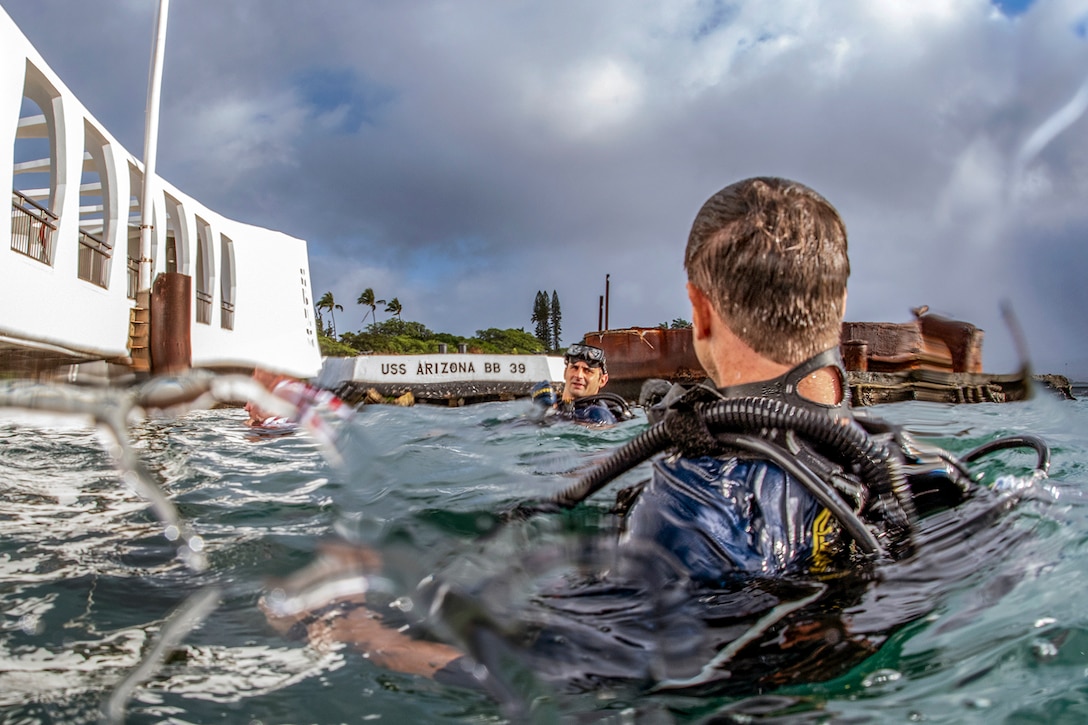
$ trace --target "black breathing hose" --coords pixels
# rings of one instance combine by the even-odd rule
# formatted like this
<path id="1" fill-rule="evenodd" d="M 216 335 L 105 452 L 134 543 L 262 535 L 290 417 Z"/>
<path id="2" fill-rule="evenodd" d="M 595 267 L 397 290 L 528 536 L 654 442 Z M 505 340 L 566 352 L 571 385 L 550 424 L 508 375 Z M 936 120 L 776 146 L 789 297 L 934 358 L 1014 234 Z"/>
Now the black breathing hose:
<path id="1" fill-rule="evenodd" d="M 756 397 L 716 401 L 708 404 L 697 404 L 696 409 L 713 432 L 741 432 L 771 428 L 794 431 L 841 453 L 848 459 L 859 463 L 863 480 L 871 481 L 878 495 L 891 495 L 902 510 L 891 522 L 894 526 L 909 527 L 914 513 L 906 479 L 885 446 L 872 438 L 860 427 L 846 424 L 823 413 L 812 411 L 777 400 Z M 583 475 L 576 483 L 553 498 L 552 503 L 564 508 L 570 508 L 591 496 L 610 481 L 650 457 L 682 442 L 674 440 L 667 419 L 656 424 L 620 448 L 607 459 Z"/>
<path id="2" fill-rule="evenodd" d="M 571 508 L 591 496 L 615 478 L 656 454 L 662 452 L 675 445 L 664 422 L 660 422 L 632 439 L 615 451 L 606 459 L 592 468 L 580 477 L 577 482 L 553 497 L 549 502 L 552 507 Z"/>
<path id="3" fill-rule="evenodd" d="M 803 484 L 836 518 L 865 554 L 884 555 L 879 540 L 854 511 L 850 509 L 835 490 L 780 446 L 766 439 L 746 432 L 773 429 L 795 432 L 813 442 L 835 451 L 858 466 L 858 476 L 868 484 L 879 505 L 897 558 L 911 552 L 917 516 L 909 483 L 889 444 L 877 440 L 859 426 L 849 424 L 825 414 L 770 398 L 748 397 L 695 404 L 693 413 L 704 421 L 706 429 L 720 444 L 750 451 L 773 461 Z M 521 505 L 515 514 L 520 518 L 537 513 L 572 508 L 591 496 L 617 477 L 655 455 L 683 444 L 686 428 L 673 422 L 667 413 L 665 418 L 619 448 L 606 459 L 582 475 L 576 483 L 540 505 Z M 997 439 L 972 450 L 957 461 L 958 467 L 995 451 L 1014 448 L 1033 448 L 1037 454 L 1037 469 L 1046 474 L 1050 463 L 1049 448 L 1041 438 L 1030 434 Z"/>
<path id="4" fill-rule="evenodd" d="M 752 430 L 760 427 L 792 430 L 814 442 L 831 448 L 858 465 L 860 478 L 868 484 L 884 506 L 884 513 L 888 524 L 905 536 L 910 535 L 917 517 L 908 482 L 898 463 L 885 444 L 874 439 L 862 428 L 831 417 L 826 414 L 768 398 L 750 397 L 717 401 L 703 410 L 708 427 L 723 428 L 736 431 Z"/>
<path id="5" fill-rule="evenodd" d="M 821 412 L 812 411 L 777 400 L 755 397 L 750 397 L 695 404 L 695 411 L 706 423 L 708 429 L 720 439 L 723 433 L 733 433 L 772 428 L 795 431 L 815 442 L 829 447 L 859 464 L 862 478 L 870 483 L 882 508 L 891 535 L 902 544 L 901 552 L 909 551 L 916 517 L 908 483 L 896 460 L 884 445 L 873 439 L 860 427 L 844 423 Z M 571 508 L 594 494 L 615 478 L 656 454 L 678 445 L 668 417 L 624 445 L 602 462 L 585 473 L 577 482 L 546 502 L 535 507 L 520 507 L 520 515 Z M 828 507 L 867 553 L 881 553 L 881 547 L 872 534 L 847 506 L 833 504 Z M 828 500 L 826 486 L 810 471 L 808 476 L 797 476 L 820 501 Z M 791 456 L 775 455 L 774 460 L 793 460 Z M 756 452 L 751 444 L 752 436 L 745 436 L 749 443 L 745 447 Z M 812 481 L 819 481 L 819 490 L 813 490 Z M 843 504 L 836 493 L 834 502 Z M 798 464 L 789 468 L 804 468 Z"/>
<path id="6" fill-rule="evenodd" d="M 789 474 L 801 482 L 817 501 L 824 505 L 841 524 L 846 532 L 854 539 L 858 547 L 864 554 L 883 557 L 885 553 L 880 543 L 874 534 L 848 506 L 833 487 L 817 476 L 808 468 L 799 462 L 797 458 L 775 443 L 759 437 L 726 433 L 718 437 L 729 446 L 742 449 L 773 461 Z"/>
<path id="7" fill-rule="evenodd" d="M 617 394 L 609 392 L 602 392 L 590 396 L 586 396 L 576 399 L 579 405 L 585 405 L 597 402 L 603 402 L 614 413 L 618 410 L 624 418 L 634 417 L 630 410 L 630 406 L 625 398 Z"/>
<path id="8" fill-rule="evenodd" d="M 984 444 L 970 451 L 961 457 L 962 461 L 966 463 L 974 461 L 983 456 L 999 450 L 1022 448 L 1031 448 L 1035 450 L 1037 455 L 1037 463 L 1035 469 L 1044 474 L 1048 473 L 1050 465 L 1050 451 L 1048 445 L 1038 436 L 1026 434 L 1001 438 Z"/>

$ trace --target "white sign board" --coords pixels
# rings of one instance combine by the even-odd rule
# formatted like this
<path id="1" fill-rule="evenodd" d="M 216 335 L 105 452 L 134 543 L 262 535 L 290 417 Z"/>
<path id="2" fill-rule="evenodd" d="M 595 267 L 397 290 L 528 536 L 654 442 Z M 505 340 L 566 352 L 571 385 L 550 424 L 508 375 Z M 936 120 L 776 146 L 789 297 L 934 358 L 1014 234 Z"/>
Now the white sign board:
<path id="1" fill-rule="evenodd" d="M 430 354 L 426 355 L 371 355 L 352 358 L 327 358 L 317 381 L 321 387 L 332 388 L 344 382 L 396 385 L 441 385 L 468 382 L 532 383 L 542 381 L 558 382 L 563 380 L 563 358 L 540 355 L 454 354 Z"/>

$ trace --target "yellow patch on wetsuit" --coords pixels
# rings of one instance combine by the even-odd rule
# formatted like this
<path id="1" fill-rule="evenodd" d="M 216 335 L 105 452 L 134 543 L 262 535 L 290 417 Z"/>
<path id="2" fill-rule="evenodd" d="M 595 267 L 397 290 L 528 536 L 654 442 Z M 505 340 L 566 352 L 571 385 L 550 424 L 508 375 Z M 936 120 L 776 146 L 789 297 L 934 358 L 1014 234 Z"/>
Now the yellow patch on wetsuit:
<path id="1" fill-rule="evenodd" d="M 834 549 L 834 543 L 837 538 L 838 528 L 830 511 L 823 507 L 813 520 L 812 535 L 812 563 L 810 570 L 814 572 L 823 572 L 828 570 L 831 566 Z"/>

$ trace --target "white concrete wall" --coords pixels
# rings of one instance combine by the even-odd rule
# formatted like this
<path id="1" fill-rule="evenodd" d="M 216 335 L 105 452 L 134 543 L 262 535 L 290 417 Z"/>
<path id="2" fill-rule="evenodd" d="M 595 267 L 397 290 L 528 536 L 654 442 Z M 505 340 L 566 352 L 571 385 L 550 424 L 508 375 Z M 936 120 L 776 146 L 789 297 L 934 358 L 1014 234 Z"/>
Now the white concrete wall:
<path id="1" fill-rule="evenodd" d="M 564 358 L 552 356 L 477 353 L 473 354 L 380 355 L 369 355 L 350 358 L 326 358 L 316 383 L 330 389 L 344 382 L 397 385 L 446 385 L 464 382 L 478 381 L 533 384 L 542 381 L 563 382 Z"/>
<path id="2" fill-rule="evenodd" d="M 13 180 L 14 149 L 28 61 L 42 78 L 51 101 L 42 109 L 55 120 L 56 200 L 53 211 L 60 216 L 52 264 L 44 264 L 11 249 L 11 224 L 0 224 L 0 337 L 72 350 L 91 356 L 118 358 L 127 356 L 129 310 L 135 304 L 127 296 L 128 221 L 130 196 L 141 191 L 132 188 L 129 163 L 142 172 L 142 162 L 122 147 L 61 82 L 5 12 L 0 7 L 0 179 Z M 179 260 L 179 271 L 195 276 L 192 287 L 196 291 L 197 216 L 210 224 L 213 277 L 208 288 L 213 297 L 211 324 L 196 323 L 196 300 L 192 305 L 192 340 L 194 367 L 259 366 L 303 377 L 314 377 L 320 369 L 306 242 L 277 232 L 225 218 L 158 178 L 153 205 L 155 212 L 153 276 L 165 271 L 167 218 L 164 192 L 180 201 Z M 109 178 L 110 198 L 105 200 L 113 252 L 107 289 L 78 278 L 80 184 L 85 144 L 84 121 L 93 126 L 104 138 L 107 168 L 99 171 Z M 224 234 L 234 243 L 236 282 L 233 331 L 221 328 L 221 239 Z"/>

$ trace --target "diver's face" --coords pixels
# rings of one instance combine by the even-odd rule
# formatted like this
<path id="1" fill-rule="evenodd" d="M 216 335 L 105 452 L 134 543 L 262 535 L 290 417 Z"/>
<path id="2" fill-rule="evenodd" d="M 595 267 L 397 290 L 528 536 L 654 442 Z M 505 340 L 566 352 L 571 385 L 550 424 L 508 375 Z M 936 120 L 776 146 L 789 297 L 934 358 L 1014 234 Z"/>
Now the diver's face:
<path id="1" fill-rule="evenodd" d="M 572 360 L 567 363 L 564 374 L 565 384 L 564 392 L 574 399 L 592 395 L 596 395 L 608 380 L 608 376 L 601 367 L 592 365 L 582 360 Z"/>

